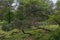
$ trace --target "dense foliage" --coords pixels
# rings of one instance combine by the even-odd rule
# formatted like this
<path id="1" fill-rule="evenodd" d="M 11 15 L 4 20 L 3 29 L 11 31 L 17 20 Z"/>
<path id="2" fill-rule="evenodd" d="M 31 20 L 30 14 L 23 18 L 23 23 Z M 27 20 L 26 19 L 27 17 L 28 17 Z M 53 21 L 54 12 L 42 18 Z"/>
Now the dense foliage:
<path id="1" fill-rule="evenodd" d="M 19 4 L 17 9 L 15 9 L 13 8 L 17 6 L 16 4 L 14 7 L 12 6 L 13 0 L 0 0 L 0 40 L 60 40 L 60 35 L 59 37 L 60 33 L 60 1 L 58 0 L 56 4 L 52 3 L 54 2 L 50 0 L 17 0 Z"/>

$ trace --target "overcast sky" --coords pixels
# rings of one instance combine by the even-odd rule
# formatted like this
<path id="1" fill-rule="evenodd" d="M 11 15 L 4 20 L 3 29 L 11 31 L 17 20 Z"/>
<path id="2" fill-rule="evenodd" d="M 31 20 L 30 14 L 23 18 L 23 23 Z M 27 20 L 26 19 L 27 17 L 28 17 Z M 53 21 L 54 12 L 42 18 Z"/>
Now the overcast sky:
<path id="1" fill-rule="evenodd" d="M 56 0 L 51 0 L 55 3 L 58 1 Z"/>
<path id="2" fill-rule="evenodd" d="M 14 6 L 15 9 L 17 9 L 19 4 L 17 1 L 18 0 L 14 0 L 14 3 L 11 5 Z M 51 0 L 55 3 L 58 1 L 56 0 Z"/>

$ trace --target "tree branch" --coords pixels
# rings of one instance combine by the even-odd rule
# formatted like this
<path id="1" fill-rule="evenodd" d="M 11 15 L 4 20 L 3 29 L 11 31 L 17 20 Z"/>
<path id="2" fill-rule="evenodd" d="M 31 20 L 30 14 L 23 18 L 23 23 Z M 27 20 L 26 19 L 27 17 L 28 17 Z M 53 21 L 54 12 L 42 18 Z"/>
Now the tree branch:
<path id="1" fill-rule="evenodd" d="M 25 34 L 29 34 L 31 36 L 33 34 L 25 32 L 23 29 L 21 31 Z"/>

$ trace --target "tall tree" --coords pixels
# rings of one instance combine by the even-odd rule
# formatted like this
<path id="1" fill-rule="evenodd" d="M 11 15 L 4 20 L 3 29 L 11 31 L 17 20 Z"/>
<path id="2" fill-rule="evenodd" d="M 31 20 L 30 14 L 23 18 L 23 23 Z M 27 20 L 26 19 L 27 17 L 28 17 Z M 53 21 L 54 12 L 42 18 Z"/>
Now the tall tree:
<path id="1" fill-rule="evenodd" d="M 54 14 L 50 16 L 49 20 L 52 20 L 50 21 L 54 20 L 59 26 L 60 28 L 60 1 L 58 0 L 56 4 L 56 6 L 54 6 L 55 8 L 53 12 L 54 12 Z"/>
<path id="2" fill-rule="evenodd" d="M 5 14 L 8 14 L 9 15 L 7 19 L 10 21 L 8 21 L 10 24 L 11 19 L 10 15 L 11 17 L 11 12 L 10 14 L 11 10 L 11 5 L 13 1 L 14 0 L 2 0 L 0 2 L 2 3 L 0 4 L 1 12 L 0 14 L 3 14 L 0 16 L 4 17 L 0 20 L 5 19 L 6 19 L 5 16 Z"/>
<path id="3" fill-rule="evenodd" d="M 32 26 L 36 26 L 37 27 L 41 25 L 38 25 L 39 22 L 44 21 L 48 19 L 48 17 L 51 13 L 50 14 L 51 10 L 49 10 L 53 8 L 50 6 L 53 6 L 49 3 L 52 3 L 50 1 L 46 2 L 44 2 L 41 0 L 18 0 L 20 5 L 19 6 L 19 7 L 16 13 L 16 19 L 14 21 L 16 27 L 21 29 L 22 30 L 27 27 L 28 28 L 30 28 Z M 51 8 L 50 9 L 50 7 L 51 7 Z"/>

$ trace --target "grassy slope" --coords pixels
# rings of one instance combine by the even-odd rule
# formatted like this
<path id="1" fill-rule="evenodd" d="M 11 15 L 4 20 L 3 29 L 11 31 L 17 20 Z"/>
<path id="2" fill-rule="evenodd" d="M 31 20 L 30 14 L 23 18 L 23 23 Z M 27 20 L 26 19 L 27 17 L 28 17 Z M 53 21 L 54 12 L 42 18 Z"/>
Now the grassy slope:
<path id="1" fill-rule="evenodd" d="M 4 40 L 30 40 L 31 39 L 31 40 L 39 40 L 39 37 L 41 40 L 48 40 L 48 38 L 47 37 L 50 37 L 48 36 L 49 35 L 49 33 L 46 34 L 44 33 L 44 30 L 41 29 L 38 29 L 38 30 L 33 30 L 33 29 L 36 29 L 34 27 L 32 29 L 25 29 L 25 32 L 29 32 L 29 33 L 33 34 L 32 36 L 29 36 L 28 34 L 23 34 L 21 31 L 19 32 L 19 30 L 18 29 L 14 29 L 14 30 L 7 32 L 2 31 L 0 27 L 0 38 L 1 36 L 4 36 L 5 38 Z M 59 28 L 58 25 L 44 25 L 43 27 L 49 29 L 53 31 L 54 30 L 58 29 Z M 17 33 L 14 33 L 14 32 L 17 32 Z M 13 33 L 13 34 L 12 33 Z M 5 36 L 4 35 L 5 35 Z M 41 38 L 40 37 L 41 37 Z M 3 38 L 2 38 L 3 39 Z"/>

